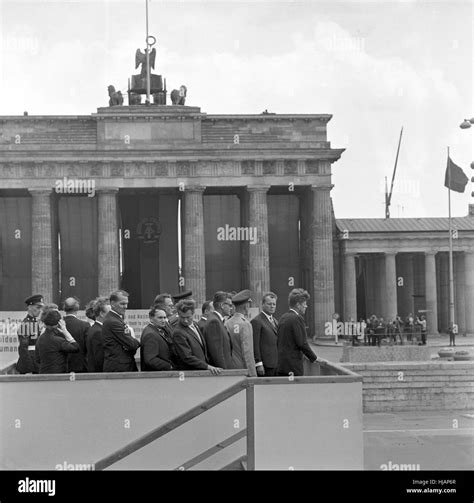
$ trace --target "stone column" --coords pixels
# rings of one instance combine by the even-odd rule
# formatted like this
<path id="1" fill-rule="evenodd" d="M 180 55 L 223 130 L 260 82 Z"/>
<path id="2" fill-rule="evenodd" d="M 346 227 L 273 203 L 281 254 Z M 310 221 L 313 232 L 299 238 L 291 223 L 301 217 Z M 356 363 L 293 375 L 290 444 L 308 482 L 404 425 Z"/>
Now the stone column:
<path id="1" fill-rule="evenodd" d="M 412 255 L 407 253 L 402 253 L 397 256 L 399 266 L 397 276 L 398 300 L 398 307 L 400 316 L 404 319 L 409 313 L 416 314 L 414 311 L 414 276 Z M 403 280 L 403 284 L 399 287 L 398 280 L 401 276 Z"/>
<path id="2" fill-rule="evenodd" d="M 455 321 L 458 325 L 459 333 L 462 334 L 466 333 L 466 307 L 465 284 L 464 254 L 463 252 L 462 252 L 454 254 L 454 267 L 455 271 L 454 275 L 455 297 Z"/>
<path id="3" fill-rule="evenodd" d="M 203 193 L 206 187 L 189 187 L 184 192 L 184 256 L 183 269 L 185 288 L 193 291 L 193 299 L 196 300 L 198 308 L 206 300 L 205 257 L 205 246 L 203 208 Z"/>
<path id="4" fill-rule="evenodd" d="M 385 322 L 389 319 L 394 318 L 397 313 L 398 315 L 397 298 L 397 287 L 396 264 L 396 253 L 390 252 L 385 253 L 385 297 L 386 301 L 384 311 Z"/>
<path id="5" fill-rule="evenodd" d="M 465 252 L 465 303 L 467 308 L 465 312 L 466 326 L 466 333 L 470 335 L 474 334 L 474 253 Z"/>
<path id="6" fill-rule="evenodd" d="M 313 210 L 312 221 L 313 243 L 313 259 L 314 269 L 313 273 L 314 283 L 314 293 L 315 335 L 319 337 L 324 336 L 324 331 L 325 323 L 331 322 L 335 310 L 334 297 L 333 241 L 332 238 L 332 217 L 330 195 L 331 186 L 323 186 L 319 187 L 312 187 L 313 195 Z"/>
<path id="7" fill-rule="evenodd" d="M 99 295 L 110 295 L 110 293 L 120 287 L 119 251 L 118 230 L 118 220 L 117 197 L 118 189 L 106 189 L 97 191 L 98 203 L 98 289 Z"/>
<path id="8" fill-rule="evenodd" d="M 425 292 L 426 306 L 427 334 L 438 335 L 438 324 L 437 301 L 436 270 L 436 262 L 435 260 L 436 252 L 425 252 Z"/>
<path id="9" fill-rule="evenodd" d="M 249 199 L 249 222 L 250 232 L 256 232 L 256 243 L 249 242 L 249 287 L 252 293 L 253 307 L 260 307 L 263 293 L 270 290 L 269 240 L 268 235 L 267 193 L 270 187 L 248 187 Z"/>
<path id="10" fill-rule="evenodd" d="M 25 293 L 25 297 L 32 294 L 42 294 L 46 303 L 52 302 L 54 298 L 53 291 L 53 257 L 56 253 L 53 253 L 51 199 L 52 190 L 38 189 L 28 189 L 32 197 L 32 283 L 32 291 Z"/>
<path id="11" fill-rule="evenodd" d="M 355 323 L 357 320 L 357 297 L 356 278 L 355 255 L 346 253 L 344 257 L 344 321 L 351 321 L 351 318 Z"/>

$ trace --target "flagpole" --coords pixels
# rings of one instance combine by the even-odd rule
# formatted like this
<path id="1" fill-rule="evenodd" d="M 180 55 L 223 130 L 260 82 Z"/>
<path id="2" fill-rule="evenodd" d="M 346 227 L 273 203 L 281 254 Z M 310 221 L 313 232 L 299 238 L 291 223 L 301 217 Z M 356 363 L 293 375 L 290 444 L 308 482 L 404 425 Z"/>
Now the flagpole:
<path id="1" fill-rule="evenodd" d="M 449 225 L 449 325 L 454 324 L 455 313 L 454 300 L 454 289 L 453 266 L 453 257 L 452 234 L 451 205 L 451 168 L 449 160 L 450 158 L 449 146 L 447 147 L 448 157 L 448 197 L 449 219 L 448 217 Z"/>
<path id="2" fill-rule="evenodd" d="M 146 94 L 146 105 L 150 104 L 150 75 L 149 52 L 149 46 L 148 39 L 149 41 L 148 30 L 148 0 L 145 0 L 146 4 L 146 50 L 145 48 L 146 54 L 146 67 L 147 71 Z"/>

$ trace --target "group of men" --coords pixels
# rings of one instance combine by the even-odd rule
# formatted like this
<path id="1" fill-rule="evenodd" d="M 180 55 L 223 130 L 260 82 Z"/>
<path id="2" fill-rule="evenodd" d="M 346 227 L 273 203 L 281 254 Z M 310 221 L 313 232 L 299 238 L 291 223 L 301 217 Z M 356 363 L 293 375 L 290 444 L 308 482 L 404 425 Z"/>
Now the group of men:
<path id="1" fill-rule="evenodd" d="M 415 318 L 411 312 L 404 320 L 398 315 L 391 319 L 386 323 L 382 317 L 378 318 L 373 314 L 367 321 L 362 320 L 365 326 L 364 335 L 364 343 L 374 346 L 376 345 L 380 346 L 382 338 L 388 338 L 391 343 L 396 343 L 398 339 L 403 346 L 404 342 L 404 337 L 407 343 L 412 343 L 414 335 L 418 339 L 422 338 L 418 345 L 426 345 L 427 325 L 425 315 L 417 315 Z"/>
<path id="2" fill-rule="evenodd" d="M 289 311 L 278 320 L 274 317 L 278 297 L 271 291 L 263 295 L 260 313 L 250 321 L 251 292 L 246 290 L 233 294 L 217 291 L 212 299 L 203 303 L 201 320 L 194 322 L 196 306 L 191 290 L 172 296 L 166 293 L 157 295 L 149 312 L 149 321 L 138 340 L 125 318 L 129 294 L 122 290 L 115 291 L 108 297 L 99 297 L 87 305 L 86 314 L 91 323 L 78 319 L 79 301 L 75 298 L 67 298 L 63 306 L 65 314 L 63 319 L 56 304 L 44 305 L 41 294 L 27 298 L 28 313 L 18 332 L 20 346 L 17 370 L 21 373 L 109 372 L 137 372 L 135 354 L 140 348 L 140 366 L 142 371 L 207 370 L 217 376 L 225 369 L 246 369 L 249 376 L 300 376 L 304 374 L 303 355 L 313 362 L 318 358 L 308 344 L 304 316 L 310 295 L 303 289 L 293 289 L 288 297 Z"/>

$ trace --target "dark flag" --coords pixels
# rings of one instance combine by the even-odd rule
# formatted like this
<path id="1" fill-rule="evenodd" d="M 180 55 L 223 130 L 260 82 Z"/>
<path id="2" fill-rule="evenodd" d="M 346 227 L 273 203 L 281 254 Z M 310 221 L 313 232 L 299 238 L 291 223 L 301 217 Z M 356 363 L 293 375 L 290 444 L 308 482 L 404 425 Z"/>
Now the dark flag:
<path id="1" fill-rule="evenodd" d="M 465 188 L 468 181 L 468 177 L 465 174 L 462 169 L 453 162 L 448 155 L 448 159 L 447 166 L 445 176 L 445 187 L 457 192 L 462 193 L 465 191 Z"/>

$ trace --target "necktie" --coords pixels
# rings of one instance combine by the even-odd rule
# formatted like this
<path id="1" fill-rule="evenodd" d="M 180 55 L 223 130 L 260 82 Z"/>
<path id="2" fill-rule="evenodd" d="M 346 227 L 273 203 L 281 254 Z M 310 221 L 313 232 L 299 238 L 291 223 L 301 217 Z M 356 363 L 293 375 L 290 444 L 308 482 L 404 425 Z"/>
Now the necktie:
<path id="1" fill-rule="evenodd" d="M 191 324 L 190 327 L 193 331 L 198 339 L 201 345 L 203 346 L 203 342 L 199 334 L 199 333 L 193 324 Z"/>

